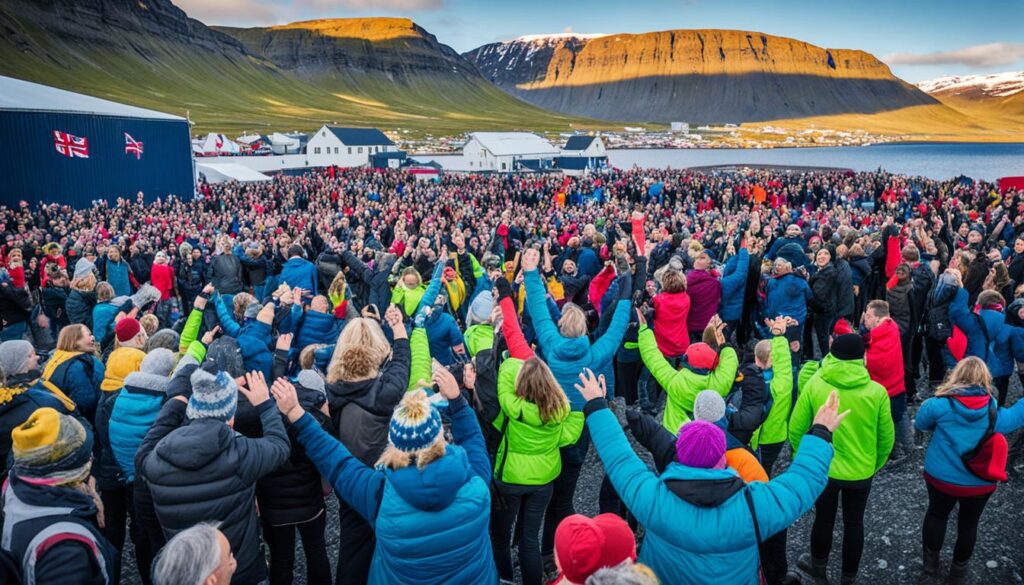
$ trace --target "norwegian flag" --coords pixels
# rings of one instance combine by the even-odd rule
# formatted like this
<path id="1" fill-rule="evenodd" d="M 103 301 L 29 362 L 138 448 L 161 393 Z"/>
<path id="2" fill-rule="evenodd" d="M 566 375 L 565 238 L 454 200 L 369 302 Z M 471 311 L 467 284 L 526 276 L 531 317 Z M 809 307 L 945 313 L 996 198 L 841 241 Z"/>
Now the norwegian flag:
<path id="1" fill-rule="evenodd" d="M 125 141 L 125 154 L 135 154 L 137 160 L 141 159 L 141 155 L 143 154 L 143 143 L 137 141 L 131 137 L 128 133 L 124 133 Z"/>
<path id="2" fill-rule="evenodd" d="M 88 143 L 86 137 L 78 137 L 65 132 L 54 130 L 53 133 L 55 150 L 59 153 L 70 158 L 89 158 Z"/>

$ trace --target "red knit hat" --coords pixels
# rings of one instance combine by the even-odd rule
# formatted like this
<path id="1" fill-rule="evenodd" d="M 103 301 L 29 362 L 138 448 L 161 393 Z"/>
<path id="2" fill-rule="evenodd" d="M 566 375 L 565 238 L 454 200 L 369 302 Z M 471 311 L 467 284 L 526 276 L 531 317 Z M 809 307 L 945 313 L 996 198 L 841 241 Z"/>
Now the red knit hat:
<path id="1" fill-rule="evenodd" d="M 837 337 L 839 336 L 854 333 L 851 324 L 845 319 L 840 319 L 835 323 L 833 330 L 833 336 Z"/>
<path id="2" fill-rule="evenodd" d="M 719 357 L 717 352 L 706 343 L 701 342 L 692 344 L 689 346 L 685 353 L 686 358 L 689 365 L 695 368 L 708 370 L 712 370 L 718 365 Z"/>
<path id="3" fill-rule="evenodd" d="M 126 317 L 117 322 L 115 326 L 115 334 L 118 341 L 122 343 L 126 342 L 134 338 L 140 332 L 141 328 L 139 321 L 133 318 Z"/>

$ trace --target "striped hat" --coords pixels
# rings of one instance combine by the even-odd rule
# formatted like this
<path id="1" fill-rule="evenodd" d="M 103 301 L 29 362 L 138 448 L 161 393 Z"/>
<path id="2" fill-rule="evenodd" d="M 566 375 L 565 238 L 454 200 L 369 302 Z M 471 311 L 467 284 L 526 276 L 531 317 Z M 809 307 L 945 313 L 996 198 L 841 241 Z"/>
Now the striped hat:
<path id="1" fill-rule="evenodd" d="M 190 378 L 193 392 L 188 401 L 186 416 L 192 420 L 204 418 L 211 418 L 226 422 L 234 417 L 237 410 L 238 388 L 233 378 L 228 374 L 220 370 L 215 375 L 197 368 Z"/>
<path id="2" fill-rule="evenodd" d="M 45 407 L 36 410 L 24 423 L 13 429 L 11 435 L 14 460 L 13 470 L 18 476 L 41 480 L 50 485 L 61 485 L 84 480 L 90 473 L 93 442 L 92 436 L 76 418 L 62 414 L 53 408 Z"/>
<path id="3" fill-rule="evenodd" d="M 390 422 L 388 439 L 390 444 L 402 452 L 413 453 L 427 448 L 434 444 L 442 431 L 442 423 L 440 415 L 423 390 L 417 390 L 406 394 L 395 410 Z"/>

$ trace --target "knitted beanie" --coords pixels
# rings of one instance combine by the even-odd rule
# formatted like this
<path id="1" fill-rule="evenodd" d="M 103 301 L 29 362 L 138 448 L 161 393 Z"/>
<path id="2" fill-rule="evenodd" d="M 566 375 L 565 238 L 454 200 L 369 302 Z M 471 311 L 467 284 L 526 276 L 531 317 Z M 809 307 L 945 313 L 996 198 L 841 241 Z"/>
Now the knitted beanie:
<path id="1" fill-rule="evenodd" d="M 82 257 L 75 265 L 73 276 L 73 279 L 77 279 L 86 277 L 95 271 L 96 267 L 94 263 Z"/>
<path id="2" fill-rule="evenodd" d="M 219 337 L 212 342 L 207 349 L 203 365 L 203 369 L 211 373 L 224 372 L 234 378 L 239 378 L 246 373 L 241 349 L 237 340 L 231 337 Z"/>
<path id="3" fill-rule="evenodd" d="M 122 343 L 128 342 L 136 336 L 140 332 L 141 328 L 139 321 L 133 318 L 127 317 L 117 322 L 114 329 L 117 340 Z"/>
<path id="4" fill-rule="evenodd" d="M 839 319 L 834 326 L 832 334 L 836 337 L 849 334 L 853 332 L 851 324 L 845 319 Z"/>
<path id="5" fill-rule="evenodd" d="M 146 344 L 146 348 L 147 352 L 157 348 L 165 348 L 173 352 L 180 350 L 180 334 L 172 329 L 161 329 L 150 336 Z"/>
<path id="6" fill-rule="evenodd" d="M 13 340 L 0 343 L 0 368 L 5 376 L 9 377 L 23 373 L 27 370 L 27 364 L 29 357 L 34 351 L 33 345 L 29 342 L 25 340 Z"/>
<path id="7" fill-rule="evenodd" d="M 140 366 L 140 371 L 147 374 L 151 374 L 161 376 L 169 376 L 175 364 L 175 358 L 173 352 L 165 348 L 156 348 L 147 353 Z"/>
<path id="8" fill-rule="evenodd" d="M 190 419 L 212 418 L 226 422 L 234 417 L 237 410 L 238 388 L 233 378 L 228 374 L 222 371 L 214 375 L 201 369 L 196 369 L 190 378 L 193 392 L 188 401 L 186 416 Z"/>
<path id="9" fill-rule="evenodd" d="M 830 352 L 836 359 L 843 360 L 855 360 L 864 358 L 865 348 L 863 340 L 860 335 L 852 334 L 845 334 L 835 338 L 830 347 Z"/>
<path id="10" fill-rule="evenodd" d="M 395 410 L 389 425 L 389 443 L 402 452 L 413 453 L 428 448 L 435 442 L 442 431 L 442 423 L 440 415 L 423 390 L 418 390 L 406 394 Z"/>
<path id="11" fill-rule="evenodd" d="M 726 406 L 724 401 L 720 394 L 713 390 L 704 390 L 697 394 L 694 401 L 693 412 L 694 419 L 714 423 L 720 420 L 725 416 Z"/>
<path id="12" fill-rule="evenodd" d="M 476 296 L 471 304 L 468 312 L 467 321 L 468 325 L 472 325 L 480 323 L 484 323 L 488 321 L 492 312 L 494 305 L 494 300 L 492 295 L 488 291 L 484 291 Z"/>
<path id="13" fill-rule="evenodd" d="M 326 393 L 324 378 L 316 371 L 312 369 L 304 369 L 299 372 L 296 380 L 301 387 L 311 390 L 315 390 L 321 393 Z"/>
<path id="14" fill-rule="evenodd" d="M 81 481 L 88 477 L 91 466 L 93 438 L 76 418 L 62 414 L 52 408 L 44 407 L 36 410 L 27 420 L 12 431 L 12 451 L 14 459 L 13 473 L 22 477 L 44 480 L 53 485 L 58 485 Z"/>
<path id="15" fill-rule="evenodd" d="M 722 460 L 726 451 L 726 443 L 724 431 L 713 423 L 701 420 L 696 420 L 685 424 L 681 427 L 676 444 L 677 460 L 688 467 L 708 469 L 716 467 Z"/>

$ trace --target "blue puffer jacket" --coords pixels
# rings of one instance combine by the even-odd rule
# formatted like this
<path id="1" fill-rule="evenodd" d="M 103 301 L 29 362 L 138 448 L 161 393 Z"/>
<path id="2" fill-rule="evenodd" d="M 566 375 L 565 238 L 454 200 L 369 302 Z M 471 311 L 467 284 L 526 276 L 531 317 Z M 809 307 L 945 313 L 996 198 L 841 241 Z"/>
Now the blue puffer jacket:
<path id="1" fill-rule="evenodd" d="M 103 344 L 109 334 L 112 343 L 114 320 L 120 308 L 109 302 L 101 302 L 94 306 L 92 312 L 92 319 L 93 325 L 92 332 L 97 344 Z"/>
<path id="2" fill-rule="evenodd" d="M 579 250 L 576 259 L 578 274 L 592 277 L 596 276 L 601 270 L 602 264 L 598 255 L 591 247 L 582 246 Z"/>
<path id="3" fill-rule="evenodd" d="M 300 257 L 292 257 L 284 265 L 278 279 L 278 283 L 287 283 L 290 288 L 298 287 L 303 289 L 314 295 L 318 294 L 318 277 L 316 268 L 314 264 Z"/>
<path id="4" fill-rule="evenodd" d="M 971 487 L 992 486 L 996 485 L 979 478 L 965 468 L 960 455 L 974 448 L 987 430 L 989 404 L 996 402 L 987 392 L 979 388 L 969 388 L 958 391 L 954 397 L 934 397 L 927 400 L 921 405 L 914 422 L 917 431 L 933 432 L 924 461 L 924 470 L 926 474 L 940 481 L 957 486 Z M 994 431 L 1006 434 L 1024 426 L 1024 400 L 1020 400 L 1011 408 L 999 408 Z"/>
<path id="5" fill-rule="evenodd" d="M 1013 364 L 1011 359 L 1008 366 L 1000 361 L 994 351 L 991 357 L 988 350 L 992 343 L 997 342 L 1002 329 L 996 326 L 988 330 L 989 343 L 987 347 L 985 333 L 979 321 L 978 315 L 972 312 L 967 305 L 968 299 L 968 293 L 967 289 L 959 288 L 949 306 L 949 316 L 954 325 L 963 331 L 967 338 L 967 345 L 964 357 L 977 357 L 987 362 L 993 376 L 1009 374 L 1012 370 Z M 1009 352 L 1009 344 L 1004 341 L 1005 347 L 1003 349 Z M 998 374 L 996 370 L 1003 371 L 1003 374 Z M 991 322 L 986 319 L 986 327 Z"/>
<path id="6" fill-rule="evenodd" d="M 443 365 L 447 366 L 456 362 L 456 355 L 452 348 L 461 345 L 465 348 L 465 342 L 463 335 L 454 318 L 451 314 L 435 308 L 426 321 L 426 330 L 429 342 L 430 355 L 438 360 Z"/>
<path id="7" fill-rule="evenodd" d="M 294 343 L 292 347 L 299 350 L 313 344 L 335 344 L 346 320 L 337 318 L 332 314 L 309 310 L 302 315 L 298 325 Z M 291 311 L 294 317 L 295 308 Z M 293 307 L 299 307 L 296 303 Z"/>
<path id="8" fill-rule="evenodd" d="M 166 396 L 165 389 L 169 381 L 167 377 L 139 372 L 133 372 L 126 377 L 124 387 L 118 394 L 114 401 L 108 424 L 109 443 L 115 459 L 128 484 L 135 480 L 135 456 L 142 441 L 156 419 Z"/>
<path id="9" fill-rule="evenodd" d="M 812 507 L 825 486 L 833 451 L 830 443 L 814 435 L 805 435 L 798 454 L 788 470 L 768 483 L 755 482 L 744 486 L 733 470 L 696 469 L 672 462 L 659 477 L 634 453 L 615 418 L 602 399 L 587 404 L 587 422 L 592 440 L 612 484 L 630 511 L 645 528 L 646 536 L 638 560 L 652 568 L 662 582 L 677 585 L 720 583 L 755 585 L 759 583 L 758 571 L 759 559 L 753 518 L 743 490 L 749 491 L 763 540 L 783 530 Z M 692 526 L 701 526 L 703 530 L 693 531 Z"/>
<path id="10" fill-rule="evenodd" d="M 525 273 L 526 300 L 540 351 L 569 399 L 573 410 L 580 411 L 586 401 L 575 387 L 582 369 L 589 368 L 596 372 L 612 360 L 623 339 L 632 311 L 630 302 L 618 302 L 607 330 L 592 344 L 586 336 L 571 338 L 562 336 L 547 307 L 547 297 L 538 271 L 534 270 Z"/>
<path id="11" fill-rule="evenodd" d="M 105 364 L 93 355 L 59 351 L 51 356 L 51 360 L 75 354 L 58 365 L 50 377 L 50 381 L 75 403 L 77 414 L 92 423 L 101 392 L 100 387 L 105 375 Z M 50 406 L 61 412 L 68 413 L 53 394 L 43 386 L 40 379 L 31 389 L 35 398 L 43 406 Z M 44 375 L 47 369 L 44 365 Z"/>
<path id="12" fill-rule="evenodd" d="M 723 270 L 720 316 L 723 321 L 735 321 L 741 318 L 743 309 L 745 288 L 750 261 L 748 252 L 745 248 L 741 248 L 738 253 L 727 261 Z"/>
<path id="13" fill-rule="evenodd" d="M 105 274 L 101 275 L 113 287 L 115 296 L 127 296 L 132 293 L 129 275 L 129 264 L 122 259 L 120 262 L 114 262 L 107 258 L 104 263 L 104 270 Z"/>
<path id="14" fill-rule="evenodd" d="M 266 379 L 271 379 L 271 373 L 273 362 L 273 355 L 269 347 L 271 340 L 271 326 L 257 320 L 251 320 L 237 338 L 241 351 L 244 365 L 247 372 L 255 370 L 263 373 Z"/>
<path id="15" fill-rule="evenodd" d="M 436 584 L 467 585 L 498 582 L 489 535 L 490 505 L 489 481 L 491 468 L 479 423 L 463 397 L 450 402 L 451 431 L 456 444 L 448 445 L 445 456 L 430 463 L 421 472 L 415 465 L 394 471 L 376 471 L 357 460 L 342 443 L 324 431 L 308 412 L 295 423 L 299 441 L 324 478 L 332 484 L 338 494 L 374 527 L 377 541 L 368 581 L 372 585 Z"/>
<path id="16" fill-rule="evenodd" d="M 807 301 L 811 296 L 811 290 L 806 280 L 793 273 L 789 273 L 784 275 L 770 279 L 767 284 L 766 297 L 764 312 L 766 317 L 771 319 L 780 316 L 789 316 L 801 323 L 806 320 L 807 310 Z"/>
<path id="17" fill-rule="evenodd" d="M 774 261 L 778 256 L 783 247 L 791 244 L 800 248 L 800 250 L 805 252 L 807 249 L 807 243 L 801 235 L 793 238 L 783 237 L 774 240 L 767 253 L 765 256 L 766 259 Z M 804 261 L 798 264 L 794 264 L 794 269 L 806 262 L 806 258 Z"/>

